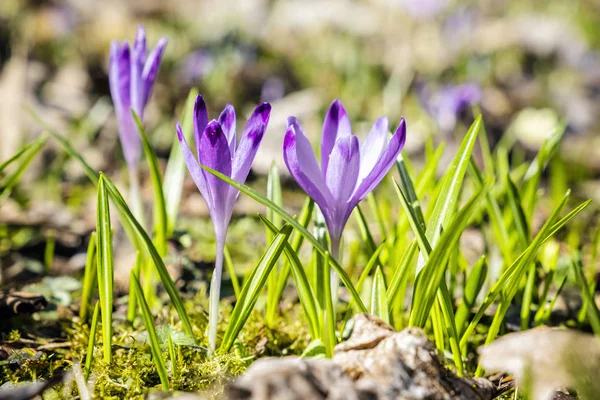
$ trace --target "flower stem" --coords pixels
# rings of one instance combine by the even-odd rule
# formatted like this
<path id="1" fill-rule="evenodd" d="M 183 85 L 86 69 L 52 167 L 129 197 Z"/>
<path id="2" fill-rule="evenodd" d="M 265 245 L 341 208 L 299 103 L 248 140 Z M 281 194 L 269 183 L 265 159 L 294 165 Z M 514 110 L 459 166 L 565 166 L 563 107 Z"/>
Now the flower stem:
<path id="1" fill-rule="evenodd" d="M 128 170 L 129 172 L 129 199 L 132 206 L 132 212 L 144 229 L 146 229 L 145 223 L 143 203 L 141 195 L 140 185 L 139 178 L 138 169 L 135 167 L 129 166 Z"/>
<path id="2" fill-rule="evenodd" d="M 212 277 L 210 288 L 209 312 L 208 335 L 209 345 L 211 352 L 216 350 L 217 327 L 219 314 L 218 313 L 218 309 L 220 297 L 220 292 L 223 266 L 225 243 L 225 235 L 217 234 L 216 243 L 216 249 L 215 268 Z"/>
<path id="3" fill-rule="evenodd" d="M 341 235 L 338 237 L 330 236 L 331 248 L 330 253 L 333 259 L 335 259 L 342 266 L 342 258 L 343 254 L 342 249 L 343 241 Z M 332 267 L 330 270 L 330 282 L 331 286 L 332 300 L 334 307 L 334 309 L 337 304 L 338 297 L 339 277 L 336 271 Z"/>

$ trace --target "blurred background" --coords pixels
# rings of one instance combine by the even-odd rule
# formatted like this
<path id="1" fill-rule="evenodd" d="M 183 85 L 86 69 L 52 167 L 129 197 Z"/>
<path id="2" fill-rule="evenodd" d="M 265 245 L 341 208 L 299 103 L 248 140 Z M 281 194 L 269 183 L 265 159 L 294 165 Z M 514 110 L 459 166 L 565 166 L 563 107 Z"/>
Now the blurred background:
<path id="1" fill-rule="evenodd" d="M 133 41 L 138 23 L 146 25 L 149 47 L 164 35 L 169 41 L 144 121 L 162 163 L 167 159 L 188 92 L 195 87 L 205 96 L 211 117 L 216 117 L 226 102 L 234 105 L 238 114 L 238 132 L 257 103 L 267 100 L 273 104 L 271 122 L 254 168 L 254 178 L 264 176 L 273 159 L 287 172 L 280 156 L 287 115 L 296 115 L 313 141 L 319 137 L 324 114 L 334 97 L 342 100 L 350 115 L 356 135 L 365 136 L 376 117 L 387 115 L 394 130 L 401 116 L 407 119 L 408 139 L 405 154 L 417 166 L 429 139 L 448 142 L 446 154 L 450 157 L 477 113 L 482 112 L 490 144 L 506 141 L 517 159 L 533 156 L 546 134 L 560 122 L 565 122 L 568 130 L 555 165 L 564 166 L 565 181 L 586 197 L 600 198 L 600 187 L 594 179 L 600 170 L 600 52 L 600 0 L 496 0 L 472 1 L 432 0 L 247 0 L 243 1 L 151 0 L 0 0 L 0 160 L 4 160 L 43 131 L 24 109 L 24 105 L 34 109 L 52 126 L 67 137 L 95 169 L 126 179 L 107 77 L 110 40 Z M 19 221 L 34 224 L 36 217 L 54 220 L 53 226 L 69 226 L 68 232 L 85 234 L 93 230 L 95 193 L 77 162 L 68 159 L 54 141 L 49 141 L 44 153 L 27 172 L 26 180 L 44 182 L 2 204 L 2 222 Z M 182 213 L 206 215 L 204 203 L 189 179 Z M 37 213 L 22 214 L 20 206 L 34 198 Z M 240 207 L 262 208 L 242 196 Z M 61 203 L 73 206 L 69 215 Z"/>
<path id="2" fill-rule="evenodd" d="M 395 126 L 402 115 L 408 120 L 408 153 L 420 153 L 427 136 L 462 135 L 472 119 L 471 103 L 480 106 L 492 144 L 508 132 L 526 148 L 534 150 L 546 133 L 561 119 L 567 122 L 570 139 L 564 143 L 567 160 L 587 163 L 594 171 L 600 167 L 600 140 L 597 136 L 600 89 L 600 2 L 596 0 L 516 0 L 463 1 L 441 0 L 368 0 L 284 1 L 108 0 L 100 2 L 85 0 L 1 0 L 0 11 L 0 159 L 5 159 L 41 131 L 22 109 L 24 103 L 36 109 L 62 133 L 78 131 L 82 149 L 94 167 L 105 170 L 115 166 L 114 157 L 120 157 L 108 85 L 107 70 L 110 40 L 133 40 L 138 23 L 146 26 L 151 46 L 163 35 L 169 42 L 154 93 L 145 118 L 158 152 L 166 155 L 174 138 L 174 122 L 179 118 L 183 102 L 191 87 L 197 87 L 206 99 L 213 116 L 229 101 L 243 118 L 260 100 L 274 103 L 274 113 L 268 135 L 257 170 L 267 168 L 271 157 L 279 158 L 286 116 L 294 114 L 301 119 L 310 135 L 319 135 L 324 112 L 334 98 L 341 98 L 353 120 L 355 133 L 365 133 L 376 116 L 387 115 Z M 65 171 L 75 176 L 82 171 Z"/>

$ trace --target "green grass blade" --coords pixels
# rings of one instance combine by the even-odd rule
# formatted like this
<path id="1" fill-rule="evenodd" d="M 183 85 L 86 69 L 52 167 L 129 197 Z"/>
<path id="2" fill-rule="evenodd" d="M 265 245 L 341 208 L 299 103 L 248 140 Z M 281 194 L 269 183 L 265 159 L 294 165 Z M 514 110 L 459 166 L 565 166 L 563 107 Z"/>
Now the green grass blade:
<path id="1" fill-rule="evenodd" d="M 413 240 L 395 270 L 390 281 L 387 291 L 388 305 L 391 310 L 402 289 L 407 282 L 411 265 L 418 252 L 418 245 L 416 240 Z M 405 301 L 402 297 L 399 301 Z"/>
<path id="2" fill-rule="evenodd" d="M 136 284 L 135 279 L 140 276 L 141 265 L 142 261 L 141 253 L 138 250 L 136 253 L 135 263 L 130 273 L 129 292 L 128 302 L 127 319 L 130 323 L 133 323 L 137 312 L 137 306 L 138 300 L 136 294 L 136 292 L 133 287 Z"/>
<path id="3" fill-rule="evenodd" d="M 88 339 L 88 344 L 85 363 L 85 380 L 87 381 L 89 377 L 91 370 L 94 354 L 94 349 L 96 341 L 98 325 L 99 318 L 100 312 L 100 303 L 96 302 L 90 326 L 90 331 Z"/>
<path id="4" fill-rule="evenodd" d="M 284 250 L 292 273 L 296 284 L 299 300 L 306 316 L 310 332 L 313 340 L 320 337 L 320 328 L 317 307 L 318 301 L 313 291 L 303 266 L 296 252 L 290 244 L 286 243 Z M 278 231 L 275 225 L 270 221 L 261 215 L 258 216 L 271 232 L 277 233 Z"/>
<path id="5" fill-rule="evenodd" d="M 135 122 L 142 140 L 143 149 L 149 168 L 151 180 L 154 192 L 153 201 L 153 217 L 155 238 L 154 243 L 159 253 L 163 258 L 167 252 L 168 219 L 167 216 L 165 196 L 164 195 L 162 174 L 160 170 L 156 154 L 153 150 L 141 121 L 132 109 L 132 116 Z"/>
<path id="6" fill-rule="evenodd" d="M 356 287 L 357 291 L 360 292 L 366 280 L 375 266 L 380 265 L 378 261 L 379 253 L 387 246 L 385 241 L 379 245 L 375 251 L 371 256 L 366 265 L 361 273 L 357 282 Z M 347 322 L 351 318 L 353 310 L 354 303 L 352 298 L 349 303 L 345 314 L 342 322 L 342 326 L 340 330 L 343 335 Z M 386 290 L 384 295 L 383 295 L 388 303 L 386 306 L 389 312 L 389 306 L 387 290 Z M 383 276 L 384 280 L 383 281 L 385 285 L 385 276 Z M 389 319 L 389 314 L 388 315 L 388 321 Z"/>
<path id="7" fill-rule="evenodd" d="M 329 252 L 308 230 L 293 217 L 280 207 L 248 186 L 241 184 L 227 176 L 202 164 L 199 166 L 211 174 L 228 183 L 250 197 L 269 208 L 281 216 L 284 221 L 288 223 L 308 240 L 311 244 L 322 256 Z M 349 277 L 338 262 L 334 258 L 330 258 L 330 264 L 339 276 L 342 282 L 348 290 L 351 296 L 355 299 L 357 306 L 361 312 L 368 312 Z"/>
<path id="8" fill-rule="evenodd" d="M 401 155 L 396 163 L 396 164 L 401 180 L 402 188 L 410 205 L 409 209 L 411 209 L 415 219 L 421 227 L 421 229 L 426 230 L 426 225 L 422 210 L 411 178 L 405 164 L 404 160 Z"/>
<path id="9" fill-rule="evenodd" d="M 0 164 L 0 175 L 6 167 L 22 157 L 23 156 L 30 151 L 32 151 L 35 153 L 39 152 L 39 149 L 41 149 L 47 140 L 48 137 L 47 134 L 44 134 L 39 137 L 31 142 L 21 147 L 18 152 Z"/>
<path id="10" fill-rule="evenodd" d="M 180 147 L 175 139 L 169 157 L 168 163 L 166 167 L 163 184 L 164 194 L 166 204 L 167 222 L 167 237 L 171 236 L 174 230 L 182 194 L 183 186 L 187 170 Z M 195 87 L 189 92 L 180 121 L 182 125 L 182 130 L 185 134 L 187 131 L 186 139 L 189 144 L 193 130 L 193 112 L 194 104 L 198 91 Z"/>
<path id="11" fill-rule="evenodd" d="M 445 267 L 449 257 L 449 249 L 453 249 L 456 245 L 471 216 L 478 206 L 486 190 L 486 187 L 475 194 L 459 212 L 455 216 L 442 235 L 437 245 L 433 248 L 428 261 L 418 275 L 415 285 L 413 296 L 413 307 L 411 311 L 409 322 L 411 326 L 424 327 L 428 317 L 445 271 Z"/>
<path id="12" fill-rule="evenodd" d="M 535 324 L 537 326 L 542 325 L 546 323 L 550 318 L 555 305 L 557 300 L 559 299 L 563 289 L 567 281 L 568 276 L 565 276 L 558 287 L 555 295 L 548 306 L 544 309 L 539 318 L 536 315 Z"/>
<path id="13" fill-rule="evenodd" d="M 467 342 L 487 309 L 501 292 L 507 292 L 503 298 L 503 302 L 509 302 L 516 293 L 517 288 L 526 266 L 530 265 L 542 244 L 546 241 L 587 206 L 591 201 L 587 201 L 581 204 L 558 221 L 554 222 L 558 216 L 569 196 L 569 191 L 560 203 L 555 209 L 549 218 L 529 246 L 513 263 L 510 267 L 505 270 L 490 290 L 487 295 L 483 303 L 479 308 L 476 314 L 471 320 L 461 339 L 461 349 L 466 349 Z"/>
<path id="14" fill-rule="evenodd" d="M 246 281 L 243 287 L 239 298 L 232 312 L 228 326 L 223 338 L 220 349 L 221 352 L 228 352 L 231 348 L 238 335 L 248 318 L 257 301 L 259 296 L 265 285 L 269 274 L 279 258 L 286 244 L 292 229 L 290 225 L 286 224 L 278 233 L 263 256 Z"/>
<path id="15" fill-rule="evenodd" d="M 279 272 L 276 267 L 269 275 L 267 283 L 267 299 L 266 322 L 271 323 L 274 321 L 277 311 L 279 300 L 278 294 Z M 267 198 L 277 205 L 281 207 L 283 203 L 281 186 L 279 174 L 276 164 L 273 162 L 269 171 L 267 183 Z M 277 227 L 281 227 L 281 218 L 278 214 L 274 213 L 272 209 L 267 208 L 267 218 Z M 275 233 L 272 233 L 268 228 L 266 231 L 267 243 L 270 243 L 273 239 Z M 283 286 L 285 286 L 285 282 L 283 282 Z"/>
<path id="16" fill-rule="evenodd" d="M 553 129 L 545 139 L 536 157 L 531 163 L 524 177 L 525 184 L 523 192 L 523 208 L 530 219 L 537 203 L 537 192 L 541 178 L 542 173 L 557 150 L 566 128 L 566 123 L 562 122 Z"/>
<path id="17" fill-rule="evenodd" d="M 173 376 L 177 375 L 178 371 L 179 371 L 177 361 L 177 356 L 175 346 L 172 339 L 172 333 L 169 329 L 169 331 L 167 335 L 167 343 L 170 361 L 171 361 L 171 368 L 172 374 Z"/>
<path id="18" fill-rule="evenodd" d="M 529 271 L 527 271 L 527 280 L 523 296 L 520 315 L 521 319 L 521 330 L 527 330 L 529 327 L 532 300 L 534 289 L 536 273 L 536 263 L 530 265 Z"/>
<path id="19" fill-rule="evenodd" d="M 97 268 L 95 253 L 96 249 L 96 232 L 92 232 L 88 243 L 82 288 L 81 303 L 79 316 L 82 321 L 86 321 L 88 316 L 88 310 L 96 284 L 96 280 Z"/>
<path id="20" fill-rule="evenodd" d="M 189 318 L 182 300 L 174 283 L 167 270 L 165 265 L 156 248 L 145 231 L 133 215 L 127 204 L 118 190 L 110 180 L 109 178 L 102 174 L 108 192 L 113 202 L 119 210 L 124 223 L 128 223 L 131 227 L 136 239 L 136 243 L 140 246 L 140 251 L 145 251 L 150 257 L 157 271 L 165 289 L 182 322 L 185 331 L 189 336 L 193 337 L 193 332 Z"/>
<path id="21" fill-rule="evenodd" d="M 590 324 L 595 335 L 600 337 L 600 312 L 597 307 L 583 272 L 583 266 L 578 257 L 573 257 L 571 264 L 575 277 L 576 283 L 580 288 L 582 295 L 582 297 L 586 299 L 587 307 L 587 313 Z"/>
<path id="22" fill-rule="evenodd" d="M 448 224 L 452 218 L 458 203 L 460 193 L 467 167 L 470 161 L 473 148 L 482 125 L 481 116 L 478 116 L 468 131 L 455 157 L 449 167 L 440 192 L 427 227 L 427 237 L 431 245 L 435 247 L 442 233 L 442 228 Z M 425 265 L 423 261 L 420 265 Z"/>
<path id="23" fill-rule="evenodd" d="M 153 318 L 145 298 L 139 282 L 139 277 L 134 276 L 134 283 L 133 288 L 138 301 L 146 330 L 148 334 L 150 349 L 151 349 L 152 359 L 156 368 L 164 391 L 170 390 L 167 372 L 164 361 L 162 357 L 162 351 L 160 347 L 160 343 L 156 331 Z"/>
<path id="24" fill-rule="evenodd" d="M 107 364 L 111 362 L 112 358 L 112 320 L 114 271 L 112 245 L 112 234 L 109 205 L 108 201 L 109 197 L 105 184 L 105 180 L 101 177 L 98 184 L 97 209 L 97 224 L 96 228 L 97 234 L 97 264 L 99 291 L 102 316 L 102 323 L 104 354 L 104 360 Z"/>
<path id="25" fill-rule="evenodd" d="M 453 310 L 452 299 L 445 282 L 442 280 L 440 285 L 440 289 L 437 293 L 437 301 L 439 305 L 443 319 L 445 330 L 447 334 L 455 365 L 459 376 L 463 376 L 464 370 L 459 342 L 459 337 L 455 322 L 455 315 Z"/>
<path id="26" fill-rule="evenodd" d="M 510 206 L 516 230 L 518 234 L 519 240 L 523 249 L 527 248 L 530 242 L 530 230 L 524 210 L 523 210 L 519 191 L 509 175 L 506 176 L 507 185 L 507 192 Z"/>
<path id="27" fill-rule="evenodd" d="M 499 205 L 491 190 L 485 195 L 487 211 L 490 219 L 492 229 L 496 239 L 497 244 L 503 257 L 506 266 L 510 265 L 512 258 L 512 247 L 510 243 L 509 237 L 505 222 Z M 470 161 L 470 170 L 479 188 L 484 187 L 485 183 L 483 174 L 473 160 Z"/>
<path id="28" fill-rule="evenodd" d="M 385 283 L 385 279 L 381 267 L 378 267 L 374 275 L 371 296 L 371 308 L 370 313 L 377 316 L 387 323 L 390 321 L 389 314 L 388 304 L 386 295 L 387 289 Z"/>
<path id="29" fill-rule="evenodd" d="M 368 226 L 368 223 L 364 214 L 360 206 L 357 206 L 356 209 L 357 209 L 356 218 L 358 223 L 359 229 L 361 233 L 363 240 L 367 246 L 369 253 L 372 254 L 375 250 L 377 246 L 376 245 L 372 235 Z"/>
<path id="30" fill-rule="evenodd" d="M 0 183 L 0 200 L 8 196 L 16 185 L 37 154 L 42 150 L 47 140 L 47 136 L 43 134 L 40 138 L 33 142 L 29 148 L 19 156 L 20 163 L 16 166 L 18 167 Z"/>
<path id="31" fill-rule="evenodd" d="M 306 230 L 309 225 L 314 208 L 314 201 L 308 197 L 301 210 L 300 215 L 299 222 Z M 289 262 L 285 262 L 279 275 L 277 289 L 277 295 L 276 295 L 278 303 L 281 298 L 291 272 Z M 299 252 L 304 238 L 302 235 L 296 232 L 292 237 L 291 241 L 291 248 L 295 253 Z"/>
<path id="32" fill-rule="evenodd" d="M 87 162 L 83 157 L 80 152 L 77 151 L 66 138 L 61 135 L 42 119 L 40 115 L 37 112 L 27 105 L 25 105 L 25 109 L 34 120 L 52 136 L 58 141 L 70 156 L 79 161 L 83 168 L 85 173 L 94 184 L 98 184 L 99 175 Z"/>
<path id="33" fill-rule="evenodd" d="M 234 292 L 236 299 L 239 297 L 241 290 L 238 278 L 235 270 L 233 266 L 232 257 L 226 245 L 224 251 L 224 262 L 231 279 L 232 284 Z"/>
<path id="34" fill-rule="evenodd" d="M 463 298 L 462 302 L 458 307 L 456 314 L 456 325 L 458 334 L 462 334 L 470 316 L 476 299 L 480 292 L 487 277 L 487 271 L 488 269 L 486 256 L 484 255 L 472 267 L 466 279 L 465 287 L 463 293 Z"/>

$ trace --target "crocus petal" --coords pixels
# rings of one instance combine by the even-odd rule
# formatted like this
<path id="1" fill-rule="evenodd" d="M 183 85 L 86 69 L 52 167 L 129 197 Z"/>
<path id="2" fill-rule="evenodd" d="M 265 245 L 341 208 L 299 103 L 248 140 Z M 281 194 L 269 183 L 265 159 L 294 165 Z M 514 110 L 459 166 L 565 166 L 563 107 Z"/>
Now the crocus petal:
<path id="1" fill-rule="evenodd" d="M 360 147 L 358 137 L 351 135 L 347 136 L 339 137 L 336 142 L 330 156 L 329 165 L 325 178 L 327 187 L 335 200 L 335 205 L 345 205 L 350 198 L 355 188 L 360 168 Z"/>
<path id="2" fill-rule="evenodd" d="M 111 93 L 115 107 L 115 111 L 119 124 L 119 135 L 125 159 L 130 168 L 135 168 L 141 154 L 141 141 L 132 117 L 130 113 L 131 105 L 131 56 L 128 44 L 124 43 L 121 47 L 114 41 L 111 47 L 111 55 L 109 77 Z"/>
<path id="3" fill-rule="evenodd" d="M 243 184 L 246 180 L 263 137 L 266 130 L 266 125 L 262 124 L 257 124 L 248 131 L 245 131 L 241 139 L 237 150 L 233 158 L 232 173 L 232 178 L 239 183 Z M 239 190 L 230 186 L 228 198 L 228 207 L 232 209 L 235 201 L 239 195 Z"/>
<path id="4" fill-rule="evenodd" d="M 138 116 L 142 119 L 143 115 L 144 104 L 142 103 L 144 94 L 144 88 L 145 84 L 142 78 L 142 72 L 144 67 L 144 63 L 146 55 L 146 43 L 145 30 L 143 26 L 139 26 L 133 48 L 131 60 L 131 106 Z"/>
<path id="5" fill-rule="evenodd" d="M 128 113 L 131 106 L 130 98 L 131 99 L 130 93 L 131 85 L 131 62 L 130 49 L 128 43 L 124 43 L 121 48 L 117 56 L 116 66 L 117 74 L 116 81 L 117 79 L 117 90 L 119 94 L 120 102 L 119 112 Z"/>
<path id="6" fill-rule="evenodd" d="M 225 108 L 220 115 L 218 121 L 226 136 L 230 147 L 230 153 L 234 155 L 236 143 L 236 116 L 235 111 L 232 105 L 227 104 Z"/>
<path id="7" fill-rule="evenodd" d="M 328 214 L 328 207 L 330 196 L 317 162 L 316 157 L 310 143 L 303 132 L 295 117 L 289 117 L 287 131 L 284 139 L 283 152 L 284 160 L 288 169 L 298 184 L 320 207 L 324 214 Z"/>
<path id="8" fill-rule="evenodd" d="M 271 106 L 268 102 L 264 102 L 257 106 L 246 124 L 245 130 L 249 130 L 253 127 L 258 124 L 262 124 L 267 125 L 269 121 L 271 112 Z"/>
<path id="9" fill-rule="evenodd" d="M 395 133 L 392 137 L 388 145 L 380 156 L 375 164 L 375 166 L 368 174 L 358 185 L 352 196 L 350 203 L 351 209 L 370 192 L 374 189 L 387 173 L 400 153 L 404 145 L 406 137 L 406 129 L 405 120 L 402 119 Z"/>
<path id="10" fill-rule="evenodd" d="M 109 61 L 109 83 L 111 95 L 115 109 L 121 109 L 121 97 L 119 89 L 119 65 L 118 61 L 120 52 L 120 47 L 118 41 L 112 41 L 111 43 Z"/>
<path id="11" fill-rule="evenodd" d="M 198 146 L 199 163 L 218 171 L 231 178 L 232 164 L 232 159 L 227 139 L 219 123 L 215 119 L 208 124 L 200 138 Z M 208 186 L 210 186 L 213 200 L 214 212 L 217 214 L 216 219 L 224 222 L 228 191 L 230 186 L 225 182 L 219 178 L 205 171 L 203 172 Z"/>
<path id="12" fill-rule="evenodd" d="M 142 104 L 144 106 L 146 105 L 150 96 L 154 82 L 158 74 L 159 69 L 163 53 L 167 43 L 167 38 L 161 38 L 154 49 L 150 53 L 146 61 L 142 74 L 142 78 L 144 83 L 143 87 Z"/>
<path id="13" fill-rule="evenodd" d="M 340 100 L 336 99 L 332 103 L 325 118 L 323 127 L 321 153 L 321 162 L 323 175 L 325 175 L 327 171 L 327 167 L 329 162 L 329 158 L 338 136 L 342 137 L 351 135 L 351 125 L 346 111 Z"/>
<path id="14" fill-rule="evenodd" d="M 361 146 L 360 151 L 360 170 L 358 180 L 360 182 L 371 172 L 384 149 L 387 141 L 389 125 L 387 117 L 379 117 L 373 125 L 366 139 Z"/>
<path id="15" fill-rule="evenodd" d="M 199 158 L 199 148 L 200 138 L 208 124 L 208 114 L 206 105 L 204 100 L 201 95 L 197 95 L 194 105 L 193 123 L 194 129 L 194 141 L 195 141 L 198 158 Z"/>
<path id="16" fill-rule="evenodd" d="M 191 176 L 203 197 L 207 203 L 209 210 L 213 209 L 212 196 L 204 175 L 204 170 L 199 165 L 188 145 L 180 125 L 179 122 L 176 127 L 178 140 L 179 140 L 183 156 Z"/>

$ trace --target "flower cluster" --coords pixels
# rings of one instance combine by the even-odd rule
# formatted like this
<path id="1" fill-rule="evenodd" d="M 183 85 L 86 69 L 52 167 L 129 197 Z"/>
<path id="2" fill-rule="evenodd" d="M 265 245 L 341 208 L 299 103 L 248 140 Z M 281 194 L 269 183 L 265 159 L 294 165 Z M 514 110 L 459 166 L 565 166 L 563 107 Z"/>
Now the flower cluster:
<path id="1" fill-rule="evenodd" d="M 283 149 L 284 160 L 292 176 L 303 190 L 317 203 L 324 217 L 329 233 L 333 256 L 336 257 L 343 230 L 352 211 L 363 198 L 375 188 L 388 172 L 404 146 L 407 128 L 403 119 L 389 140 L 389 122 L 385 116 L 377 119 L 363 144 L 352 133 L 349 117 L 341 102 L 336 99 L 330 106 L 324 121 L 321 144 L 321 162 L 319 166 L 315 153 L 298 120 L 292 116 L 288 117 Z M 224 251 L 227 231 L 239 190 L 206 171 L 201 165 L 211 168 L 242 184 L 246 180 L 270 119 L 271 107 L 268 103 L 260 104 L 249 118 L 238 143 L 236 139 L 236 115 L 233 106 L 227 105 L 217 119 L 209 121 L 206 103 L 201 95 L 195 101 L 193 119 L 195 154 L 190 148 L 179 123 L 176 127 L 177 136 L 186 165 L 197 187 L 207 204 L 215 231 L 217 246 L 215 265 L 210 291 L 209 327 L 208 337 L 211 350 L 216 348 L 216 331 Z M 113 42 L 111 47 L 109 79 L 111 92 L 119 125 L 120 140 L 130 172 L 135 172 L 141 153 L 141 141 L 131 114 L 132 109 L 141 119 L 151 93 L 167 40 L 162 38 L 148 56 L 144 27 L 139 27 L 132 51 L 127 43 Z"/>

